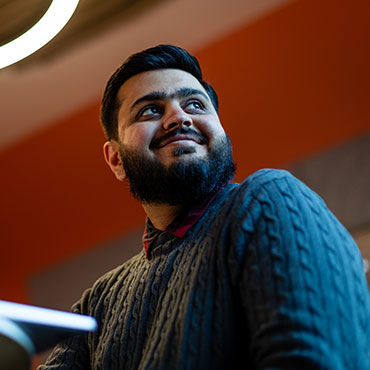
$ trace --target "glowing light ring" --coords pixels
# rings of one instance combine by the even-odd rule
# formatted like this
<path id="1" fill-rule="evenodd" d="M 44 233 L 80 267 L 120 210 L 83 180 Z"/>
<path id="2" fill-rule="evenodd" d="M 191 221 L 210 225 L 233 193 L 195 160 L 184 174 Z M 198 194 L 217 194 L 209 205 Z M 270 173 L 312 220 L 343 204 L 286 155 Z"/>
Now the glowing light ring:
<path id="1" fill-rule="evenodd" d="M 59 33 L 68 22 L 77 7 L 79 0 L 53 0 L 51 4 L 41 19 L 27 31 L 16 39 L 0 47 L 0 69 L 15 63 L 25 58 L 45 45 Z"/>

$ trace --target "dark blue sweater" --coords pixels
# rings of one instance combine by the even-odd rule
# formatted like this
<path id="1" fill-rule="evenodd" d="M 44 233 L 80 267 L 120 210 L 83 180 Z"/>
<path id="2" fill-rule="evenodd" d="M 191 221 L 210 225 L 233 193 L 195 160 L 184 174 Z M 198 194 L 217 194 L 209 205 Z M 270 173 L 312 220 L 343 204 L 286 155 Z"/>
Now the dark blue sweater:
<path id="1" fill-rule="evenodd" d="M 370 301 L 360 253 L 352 238 L 315 193 L 285 171 L 260 170 L 240 184 L 229 184 L 220 192 L 199 221 L 181 239 L 164 231 L 155 241 L 148 259 L 143 252 L 99 279 L 74 307 L 73 311 L 94 316 L 100 325 L 96 332 L 71 338 L 56 348 L 43 369 L 124 369 L 128 370 L 191 369 L 294 369 L 370 370 Z"/>

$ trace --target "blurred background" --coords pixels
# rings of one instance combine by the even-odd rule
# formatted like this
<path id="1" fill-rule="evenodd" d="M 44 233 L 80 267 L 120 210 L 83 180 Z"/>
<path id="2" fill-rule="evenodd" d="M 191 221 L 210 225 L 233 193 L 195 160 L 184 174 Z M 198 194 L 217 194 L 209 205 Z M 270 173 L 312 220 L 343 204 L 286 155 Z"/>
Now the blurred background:
<path id="1" fill-rule="evenodd" d="M 1 232 L 0 299 L 28 303 L 66 310 L 97 277 L 124 261 L 141 249 L 141 237 L 145 215 L 140 205 L 130 197 L 126 186 L 116 180 L 103 160 L 102 147 L 105 140 L 98 119 L 99 104 L 106 81 L 118 65 L 130 54 L 160 43 L 172 43 L 186 48 L 198 58 L 203 68 L 205 77 L 217 90 L 220 98 L 220 117 L 231 138 L 238 168 L 236 181 L 240 182 L 257 169 L 267 167 L 287 169 L 321 195 L 329 207 L 356 239 L 364 258 L 364 269 L 368 269 L 370 254 L 370 3 L 366 0 L 348 1 L 322 0 L 81 0 L 74 15 L 64 29 L 49 43 L 33 55 L 0 71 L 0 218 Z M 0 46 L 22 33 L 38 20 L 50 4 L 52 0 L 0 0 Z"/>

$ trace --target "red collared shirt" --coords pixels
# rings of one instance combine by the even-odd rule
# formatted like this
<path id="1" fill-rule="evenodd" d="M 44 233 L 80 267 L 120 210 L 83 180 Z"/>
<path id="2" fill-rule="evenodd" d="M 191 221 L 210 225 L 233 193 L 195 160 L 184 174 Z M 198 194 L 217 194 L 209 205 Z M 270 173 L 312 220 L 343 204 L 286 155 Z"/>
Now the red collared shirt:
<path id="1" fill-rule="evenodd" d="M 225 186 L 224 184 L 217 192 L 213 194 L 208 197 L 202 202 L 186 210 L 186 212 L 180 215 L 166 228 L 164 232 L 168 232 L 182 239 L 185 235 L 188 230 L 200 219 L 205 212 L 216 196 Z M 149 218 L 147 218 L 144 233 L 142 239 L 144 249 L 146 257 L 148 258 L 148 251 L 151 245 L 160 233 L 164 231 L 157 230 L 152 224 Z"/>

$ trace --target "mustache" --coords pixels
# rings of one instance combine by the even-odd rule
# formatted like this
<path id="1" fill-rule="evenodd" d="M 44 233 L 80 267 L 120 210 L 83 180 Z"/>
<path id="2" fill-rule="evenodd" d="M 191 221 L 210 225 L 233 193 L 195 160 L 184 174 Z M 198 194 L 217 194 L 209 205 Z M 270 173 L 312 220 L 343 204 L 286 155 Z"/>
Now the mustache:
<path id="1" fill-rule="evenodd" d="M 182 127 L 177 129 L 176 129 L 167 133 L 160 137 L 153 139 L 149 147 L 151 149 L 155 148 L 159 148 L 162 144 L 165 141 L 170 138 L 179 134 L 185 134 L 201 144 L 206 144 L 208 143 L 208 139 L 203 135 L 190 128 L 186 128 Z"/>

